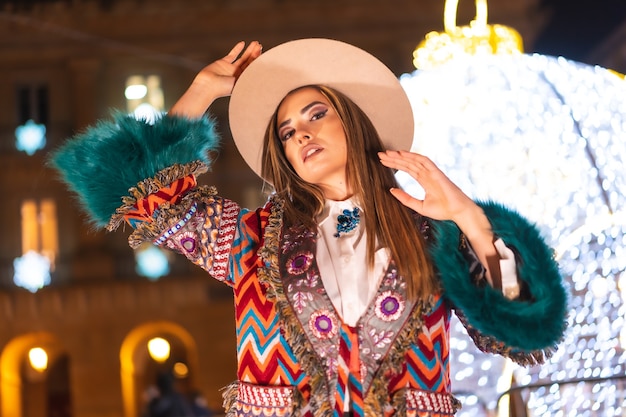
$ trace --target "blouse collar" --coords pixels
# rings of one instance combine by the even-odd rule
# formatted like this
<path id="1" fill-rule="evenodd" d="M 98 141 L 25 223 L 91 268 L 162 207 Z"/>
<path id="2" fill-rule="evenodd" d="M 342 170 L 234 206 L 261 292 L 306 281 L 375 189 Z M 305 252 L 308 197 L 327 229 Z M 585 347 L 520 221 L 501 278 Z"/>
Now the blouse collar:
<path id="1" fill-rule="evenodd" d="M 346 209 L 352 210 L 357 206 L 362 212 L 362 208 L 355 197 L 352 197 L 345 200 L 336 200 L 326 199 L 324 207 L 322 212 L 317 218 L 317 222 L 320 227 L 325 223 L 326 223 L 328 219 L 336 219 L 338 215 L 342 213 Z"/>

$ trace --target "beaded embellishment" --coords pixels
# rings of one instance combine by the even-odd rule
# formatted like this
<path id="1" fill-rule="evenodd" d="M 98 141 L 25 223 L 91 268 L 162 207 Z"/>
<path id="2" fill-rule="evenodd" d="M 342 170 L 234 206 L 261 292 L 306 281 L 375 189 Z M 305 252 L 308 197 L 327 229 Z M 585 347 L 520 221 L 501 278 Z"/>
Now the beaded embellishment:
<path id="1" fill-rule="evenodd" d="M 197 210 L 197 205 L 198 204 L 194 203 L 187 212 L 184 217 L 171 227 L 167 230 L 158 238 L 152 242 L 157 246 L 162 245 L 167 239 L 175 234 L 183 228 L 187 223 L 195 214 Z"/>
<path id="2" fill-rule="evenodd" d="M 341 233 L 348 233 L 356 228 L 360 221 L 360 211 L 358 207 L 356 207 L 351 211 L 345 208 L 341 214 L 337 216 L 337 224 L 336 228 L 338 232 L 333 235 L 337 238 L 339 238 Z"/>

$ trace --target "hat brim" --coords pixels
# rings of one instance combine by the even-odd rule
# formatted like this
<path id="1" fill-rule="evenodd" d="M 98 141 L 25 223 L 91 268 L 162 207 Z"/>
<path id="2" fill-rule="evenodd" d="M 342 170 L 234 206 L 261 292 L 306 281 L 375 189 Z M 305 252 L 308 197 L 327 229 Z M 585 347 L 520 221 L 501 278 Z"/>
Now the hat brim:
<path id="1" fill-rule="evenodd" d="M 232 92 L 229 105 L 229 121 L 231 133 L 238 149 L 244 160 L 257 175 L 261 176 L 263 140 L 268 124 L 278 105 L 287 94 L 297 88 L 308 85 L 324 85 L 338 90 L 357 104 L 369 117 L 381 138 L 384 148 L 391 150 L 410 150 L 414 135 L 414 121 L 410 102 L 398 79 L 386 65 L 369 53 L 352 45 L 336 40 L 317 38 L 290 41 L 279 45 L 265 52 L 247 67 L 237 81 Z"/>

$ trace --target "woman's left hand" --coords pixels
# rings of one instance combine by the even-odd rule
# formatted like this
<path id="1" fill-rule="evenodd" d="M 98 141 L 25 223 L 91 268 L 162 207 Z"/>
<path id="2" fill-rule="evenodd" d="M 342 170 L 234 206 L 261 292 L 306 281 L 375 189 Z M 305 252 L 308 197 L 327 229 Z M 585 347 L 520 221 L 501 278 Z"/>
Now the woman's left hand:
<path id="1" fill-rule="evenodd" d="M 438 220 L 446 220 L 459 221 L 468 210 L 473 210 L 477 208 L 476 204 L 437 167 L 428 157 L 415 153 L 404 151 L 385 151 L 378 154 L 382 164 L 387 167 L 406 172 L 422 186 L 425 192 L 424 200 L 417 199 L 397 187 L 389 191 L 404 205 L 425 216 Z"/>
<path id="2" fill-rule="evenodd" d="M 422 200 L 415 198 L 399 188 L 394 188 L 389 191 L 404 205 L 424 216 L 437 220 L 453 220 L 467 238 L 481 262 L 486 268 L 488 281 L 495 288 L 502 289 L 500 265 L 499 264 L 500 257 L 494 245 L 494 235 L 489 221 L 481 208 L 458 187 L 428 158 L 419 154 L 403 151 L 385 151 L 378 154 L 382 164 L 390 168 L 403 171 L 412 176 L 424 189 L 425 195 Z"/>

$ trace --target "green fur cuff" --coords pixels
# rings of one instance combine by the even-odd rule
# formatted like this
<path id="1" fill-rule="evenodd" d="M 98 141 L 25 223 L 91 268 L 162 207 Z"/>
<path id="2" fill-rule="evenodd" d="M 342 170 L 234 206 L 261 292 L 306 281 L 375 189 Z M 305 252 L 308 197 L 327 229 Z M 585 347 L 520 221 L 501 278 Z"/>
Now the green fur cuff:
<path id="1" fill-rule="evenodd" d="M 555 347 L 560 341 L 564 332 L 567 307 L 567 297 L 560 273 L 552 251 L 545 243 L 536 227 L 518 214 L 496 203 L 479 203 L 490 221 L 494 234 L 516 253 L 516 259 L 518 279 L 524 281 L 530 293 L 528 300 L 508 300 L 501 292 L 486 285 L 482 287 L 473 284 L 468 272 L 468 265 L 460 251 L 450 250 L 459 246 L 460 231 L 453 222 L 438 222 L 433 225 L 435 233 L 435 241 L 431 254 L 440 274 L 445 294 L 457 309 L 461 310 L 470 325 L 486 336 L 492 337 L 514 349 L 528 352 Z"/>
<path id="2" fill-rule="evenodd" d="M 52 153 L 48 163 L 59 172 L 62 179 L 73 192 L 77 194 L 80 205 L 87 214 L 91 223 L 100 228 L 105 227 L 118 208 L 122 205 L 122 199 L 129 195 L 130 189 L 174 165 L 196 166 L 188 169 L 194 173 L 203 171 L 197 165 L 210 166 L 209 151 L 217 149 L 219 144 L 214 122 L 205 118 L 194 120 L 171 116 L 163 116 L 153 124 L 137 120 L 131 115 L 115 113 L 112 120 L 103 120 L 84 132 L 73 137 Z"/>

